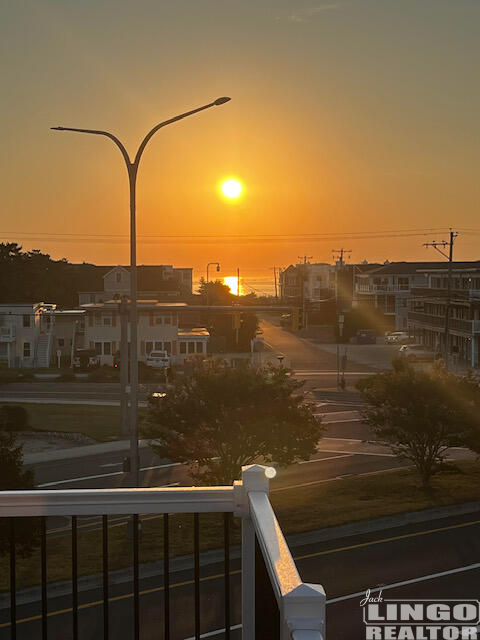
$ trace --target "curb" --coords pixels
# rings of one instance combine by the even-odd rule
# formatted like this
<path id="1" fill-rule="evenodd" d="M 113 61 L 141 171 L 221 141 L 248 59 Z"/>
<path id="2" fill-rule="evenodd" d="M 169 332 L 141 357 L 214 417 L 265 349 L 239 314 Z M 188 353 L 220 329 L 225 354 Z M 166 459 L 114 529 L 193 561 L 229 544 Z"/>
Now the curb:
<path id="1" fill-rule="evenodd" d="M 130 440 L 117 440 L 117 441 L 67 448 L 59 450 L 39 452 L 40 453 L 25 454 L 23 462 L 24 466 L 69 459 L 85 457 L 93 455 L 99 455 L 107 453 L 127 451 L 130 447 Z M 139 440 L 139 447 L 144 448 L 149 446 L 148 441 L 144 440 Z"/>
<path id="2" fill-rule="evenodd" d="M 406 525 L 432 521 L 454 516 L 466 515 L 471 513 L 480 512 L 480 501 L 472 502 L 388 516 L 364 522 L 359 522 L 286 536 L 287 544 L 292 548 L 364 534 L 401 527 Z M 78 591 L 82 592 L 103 587 L 103 574 L 92 575 L 80 577 L 78 581 Z M 32 587 L 27 589 L 17 592 L 17 605 L 23 605 L 41 600 L 41 587 Z M 63 581 L 48 585 L 48 598 L 62 597 L 71 594 L 72 581 Z M 139 570 L 140 580 L 163 575 L 163 562 L 141 564 Z M 133 568 L 114 570 L 109 573 L 109 585 L 118 585 L 131 581 L 133 577 Z M 185 555 L 170 560 L 171 573 L 192 569 L 194 565 L 193 555 Z M 206 566 L 212 564 L 223 562 L 224 556 L 224 549 L 215 549 L 200 554 L 200 566 Z M 0 597 L 0 611 L 10 607 L 10 593 L 2 593 Z M 240 546 L 231 548 L 230 560 L 238 559 L 240 555 Z"/>

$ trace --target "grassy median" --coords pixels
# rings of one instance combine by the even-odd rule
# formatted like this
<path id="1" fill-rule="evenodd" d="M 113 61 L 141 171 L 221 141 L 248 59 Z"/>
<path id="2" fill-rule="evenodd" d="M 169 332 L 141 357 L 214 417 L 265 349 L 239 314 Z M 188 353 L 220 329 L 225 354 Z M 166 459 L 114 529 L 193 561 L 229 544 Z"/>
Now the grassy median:
<path id="1" fill-rule="evenodd" d="M 18 403 L 8 403 L 0 401 L 0 405 L 16 405 L 25 408 L 29 416 L 29 423 L 32 429 L 38 431 L 51 431 L 71 433 L 79 433 L 89 437 L 99 442 L 105 442 L 118 439 L 120 427 L 120 406 L 114 406 L 75 404 Z M 140 408 L 138 413 L 141 415 L 147 410 Z"/>
<path id="2" fill-rule="evenodd" d="M 434 490 L 430 496 L 422 490 L 417 476 L 411 469 L 373 474 L 369 476 L 347 478 L 301 488 L 273 490 L 271 494 L 272 503 L 284 533 L 295 533 L 423 509 L 472 501 L 480 499 L 480 463 L 465 461 L 457 464 L 455 469 L 434 479 Z M 71 543 L 67 518 L 65 518 L 65 531 L 47 537 L 48 582 L 71 579 Z M 80 575 L 89 575 L 101 572 L 102 530 L 89 531 L 92 520 L 79 519 L 78 557 Z M 126 526 L 117 515 L 110 518 L 109 539 L 109 562 L 111 570 L 130 567 L 132 563 L 132 545 L 126 534 Z M 148 563 L 162 560 L 163 538 L 163 517 L 144 516 L 140 546 L 140 562 Z M 193 515 L 170 516 L 171 556 L 193 553 Z M 223 544 L 223 522 L 221 514 L 200 514 L 201 550 L 220 548 Z M 17 560 L 17 589 L 40 584 L 40 558 L 38 548 L 30 557 Z M 9 559 L 5 557 L 0 559 L 0 589 L 4 591 L 9 589 Z M 235 521 L 232 531 L 233 544 L 239 541 L 239 523 Z"/>

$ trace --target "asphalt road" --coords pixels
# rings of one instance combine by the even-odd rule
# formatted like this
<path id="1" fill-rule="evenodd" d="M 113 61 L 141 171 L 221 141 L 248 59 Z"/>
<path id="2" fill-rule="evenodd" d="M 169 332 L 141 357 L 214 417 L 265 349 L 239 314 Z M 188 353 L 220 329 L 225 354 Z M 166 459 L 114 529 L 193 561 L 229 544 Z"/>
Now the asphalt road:
<path id="1" fill-rule="evenodd" d="M 265 343 L 276 353 L 285 356 L 285 363 L 293 369 L 297 377 L 308 381 L 308 388 L 331 389 L 337 389 L 337 364 L 336 345 L 320 345 L 283 329 L 272 321 L 262 320 L 260 325 L 264 335 Z M 348 388 L 353 389 L 357 381 L 365 376 L 372 375 L 390 366 L 394 349 L 385 345 L 340 345 L 339 349 L 341 357 L 347 350 L 347 365 L 345 373 L 345 380 Z"/>
<path id="2" fill-rule="evenodd" d="M 323 584 L 327 594 L 327 638 L 338 640 L 360 640 L 366 636 L 360 603 L 367 589 L 382 590 L 382 595 L 389 598 L 422 599 L 478 598 L 480 574 L 480 512 L 463 516 L 446 518 L 429 523 L 421 523 L 324 542 L 294 547 L 292 551 L 303 581 Z M 207 637 L 224 638 L 223 563 L 201 566 L 200 605 L 201 632 Z M 171 639 L 180 640 L 193 637 L 194 629 L 194 589 L 192 568 L 170 574 Z M 146 640 L 162 637 L 164 591 L 162 576 L 141 579 L 141 639 Z M 129 640 L 133 637 L 133 609 L 132 586 L 128 582 L 111 587 L 109 608 L 110 638 Z M 103 636 L 102 592 L 98 588 L 80 593 L 79 638 L 93 640 Z M 71 596 L 61 596 L 48 599 L 48 640 L 71 639 Z M 36 640 L 41 638 L 40 602 L 18 606 L 17 617 L 17 640 Z M 236 560 L 231 563 L 232 608 L 231 625 L 238 625 L 240 621 L 240 563 Z M 10 638 L 7 609 L 0 612 L 0 640 Z M 232 637 L 239 638 L 238 629 Z"/>

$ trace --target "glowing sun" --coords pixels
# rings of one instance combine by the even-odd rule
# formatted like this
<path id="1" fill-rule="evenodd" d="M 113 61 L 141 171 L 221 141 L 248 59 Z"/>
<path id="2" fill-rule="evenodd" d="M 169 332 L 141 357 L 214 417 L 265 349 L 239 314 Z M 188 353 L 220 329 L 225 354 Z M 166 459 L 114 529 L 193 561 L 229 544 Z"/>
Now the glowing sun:
<path id="1" fill-rule="evenodd" d="M 233 178 L 231 178 L 224 181 L 221 186 L 221 189 L 224 196 L 230 199 L 236 199 L 241 195 L 242 191 L 242 186 L 240 182 Z"/>

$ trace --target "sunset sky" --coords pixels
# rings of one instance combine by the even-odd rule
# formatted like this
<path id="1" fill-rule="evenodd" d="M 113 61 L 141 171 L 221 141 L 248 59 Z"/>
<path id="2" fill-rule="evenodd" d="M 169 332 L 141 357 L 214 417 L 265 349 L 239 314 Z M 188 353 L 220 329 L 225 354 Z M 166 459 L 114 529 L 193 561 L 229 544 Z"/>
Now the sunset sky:
<path id="1" fill-rule="evenodd" d="M 348 234 L 432 228 L 480 229 L 480 0 L 91 0 L 18 0 L 2 3 L 0 30 L 2 93 L 2 241 L 18 240 L 26 249 L 39 248 L 58 258 L 107 264 L 128 263 L 128 189 L 125 166 L 117 149 L 107 139 L 50 131 L 54 125 L 106 129 L 118 134 L 132 153 L 147 130 L 160 121 L 226 94 L 232 101 L 162 130 L 150 143 L 140 166 L 138 189 L 138 261 L 194 267 L 198 278 L 209 261 L 220 261 L 223 275 L 234 275 L 238 265 L 245 279 L 269 275 L 273 266 L 285 266 L 305 254 L 317 261 L 331 261 L 331 249 L 352 248 L 351 260 L 436 259 L 421 243 L 443 237 L 442 233 L 370 239 L 320 237 L 314 240 L 299 236 L 309 234 Z M 456 258 L 477 259 L 480 236 L 464 231 L 457 240 Z M 242 182 L 244 190 L 238 201 L 222 197 L 219 184 L 232 175 Z"/>

